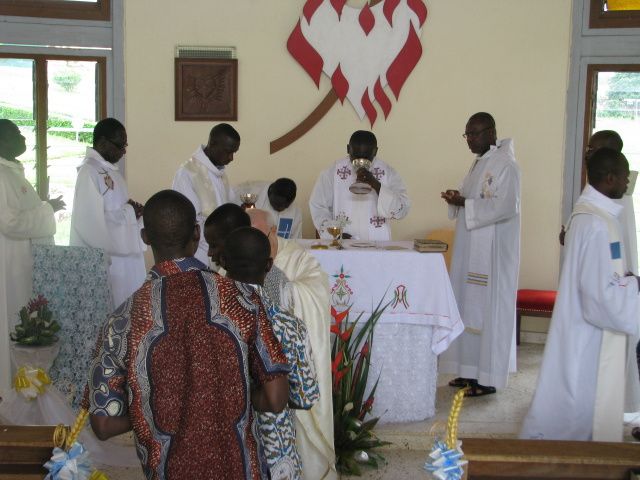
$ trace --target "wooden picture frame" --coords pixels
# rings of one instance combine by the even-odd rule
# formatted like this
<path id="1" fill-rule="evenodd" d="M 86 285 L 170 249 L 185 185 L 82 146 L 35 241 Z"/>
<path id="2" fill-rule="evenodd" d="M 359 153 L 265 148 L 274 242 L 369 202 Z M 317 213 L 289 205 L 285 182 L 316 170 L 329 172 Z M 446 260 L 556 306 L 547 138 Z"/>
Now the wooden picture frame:
<path id="1" fill-rule="evenodd" d="M 230 121 L 237 120 L 237 59 L 182 58 L 175 58 L 175 121 Z"/>

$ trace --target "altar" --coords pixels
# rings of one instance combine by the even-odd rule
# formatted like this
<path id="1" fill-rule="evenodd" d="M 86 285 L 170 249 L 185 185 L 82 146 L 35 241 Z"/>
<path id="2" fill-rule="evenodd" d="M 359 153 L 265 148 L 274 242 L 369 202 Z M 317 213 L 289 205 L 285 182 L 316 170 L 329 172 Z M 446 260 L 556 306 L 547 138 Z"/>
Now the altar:
<path id="1" fill-rule="evenodd" d="M 435 415 L 435 397 L 437 377 L 437 358 L 464 329 L 453 293 L 442 253 L 419 253 L 413 250 L 413 242 L 367 242 L 347 240 L 342 241 L 343 249 L 317 249 L 311 248 L 318 240 L 301 240 L 300 242 L 319 262 L 328 275 L 332 305 L 339 311 L 351 306 L 350 318 L 356 318 L 361 312 L 365 319 L 380 302 L 389 304 L 378 322 L 375 331 L 368 385 L 373 384 L 381 373 L 371 415 L 381 417 L 380 423 L 419 421 Z"/>

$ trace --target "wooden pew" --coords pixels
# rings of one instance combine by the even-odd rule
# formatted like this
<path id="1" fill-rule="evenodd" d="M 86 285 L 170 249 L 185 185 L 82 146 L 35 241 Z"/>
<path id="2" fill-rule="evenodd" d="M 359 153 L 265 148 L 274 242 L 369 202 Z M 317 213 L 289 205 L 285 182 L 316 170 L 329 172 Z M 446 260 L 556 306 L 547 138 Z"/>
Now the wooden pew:
<path id="1" fill-rule="evenodd" d="M 544 479 L 612 479 L 629 480 L 631 469 L 640 469 L 640 443 L 615 443 L 593 442 L 500 439 L 462 438 L 462 449 L 468 462 L 467 478 L 473 480 L 482 480 L 511 478 Z"/>
<path id="2" fill-rule="evenodd" d="M 26 426 L 0 425 L 0 480 L 42 480 L 48 472 L 43 466 L 51 457 L 53 446 L 53 440 L 54 426 Z"/>

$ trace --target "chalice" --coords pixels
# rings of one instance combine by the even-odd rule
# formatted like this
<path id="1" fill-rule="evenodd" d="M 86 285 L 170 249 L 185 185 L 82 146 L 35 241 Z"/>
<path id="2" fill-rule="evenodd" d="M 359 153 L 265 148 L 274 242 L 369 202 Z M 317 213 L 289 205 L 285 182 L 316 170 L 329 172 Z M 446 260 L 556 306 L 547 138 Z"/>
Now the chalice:
<path id="1" fill-rule="evenodd" d="M 255 208 L 255 204 L 257 200 L 257 195 L 254 193 L 244 193 L 240 195 L 240 198 L 242 202 L 242 206 L 245 210 Z"/>
<path id="2" fill-rule="evenodd" d="M 366 194 L 371 192 L 372 188 L 369 184 L 362 182 L 356 180 L 356 181 L 348 187 L 350 191 L 355 194 Z M 356 173 L 360 168 L 370 169 L 372 163 L 370 159 L 364 158 L 358 158 L 352 160 L 352 165 Z"/>
<path id="3" fill-rule="evenodd" d="M 342 227 L 337 223 L 331 223 L 326 227 L 326 231 L 333 237 L 333 241 L 329 245 L 330 247 L 334 247 L 338 249 L 342 249 L 342 245 L 340 244 L 339 240 L 342 234 Z"/>

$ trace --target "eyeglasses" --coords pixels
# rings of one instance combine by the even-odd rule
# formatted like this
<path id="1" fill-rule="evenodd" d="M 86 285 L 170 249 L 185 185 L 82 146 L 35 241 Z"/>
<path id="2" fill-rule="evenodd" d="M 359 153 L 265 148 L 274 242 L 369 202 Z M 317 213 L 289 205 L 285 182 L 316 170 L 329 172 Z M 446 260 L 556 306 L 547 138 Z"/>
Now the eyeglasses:
<path id="1" fill-rule="evenodd" d="M 120 144 L 114 141 L 107 138 L 104 139 L 106 140 L 120 150 L 124 151 L 128 147 L 128 143 Z"/>
<path id="2" fill-rule="evenodd" d="M 490 130 L 494 128 L 495 127 L 489 127 L 485 128 L 475 132 L 464 132 L 466 133 L 462 134 L 462 137 L 466 139 L 471 137 L 473 138 L 477 137 L 482 133 L 488 130 Z"/>

